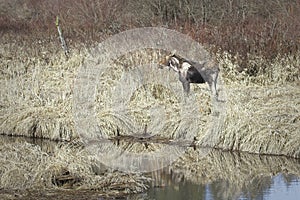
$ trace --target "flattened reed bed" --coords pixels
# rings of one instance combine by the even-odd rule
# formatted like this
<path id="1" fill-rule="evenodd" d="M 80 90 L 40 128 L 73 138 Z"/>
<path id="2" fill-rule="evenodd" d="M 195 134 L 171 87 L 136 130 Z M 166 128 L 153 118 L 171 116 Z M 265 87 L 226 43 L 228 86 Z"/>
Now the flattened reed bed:
<path id="1" fill-rule="evenodd" d="M 245 73 L 237 73 L 236 64 L 231 62 L 225 55 L 218 57 L 221 67 L 227 97 L 225 123 L 219 130 L 217 141 L 213 146 L 220 149 L 245 151 L 254 153 L 283 155 L 300 158 L 300 136 L 298 128 L 300 124 L 300 101 L 298 65 L 300 59 L 299 57 L 274 60 L 274 71 L 258 73 L 257 77 L 250 77 Z M 88 49 L 83 48 L 73 51 L 71 56 L 67 61 L 62 52 L 52 54 L 51 51 L 56 52 L 55 47 L 51 46 L 42 53 L 36 52 L 33 57 L 27 57 L 23 55 L 18 56 L 14 52 L 22 52 L 26 47 L 15 45 L 13 51 L 6 45 L 1 51 L 1 61 L 0 86 L 1 90 L 0 99 L 0 134 L 19 135 L 30 137 L 48 138 L 54 140 L 65 140 L 69 141 L 79 137 L 74 127 L 73 108 L 74 83 L 79 68 L 88 54 Z M 140 65 L 146 63 L 154 63 L 163 56 L 164 52 L 150 53 L 146 51 L 138 56 L 133 55 L 130 59 L 122 58 L 115 61 L 113 68 L 118 71 L 123 65 Z M 209 92 L 202 88 L 194 87 L 198 98 L 197 102 L 202 114 L 202 124 L 207 124 L 211 113 L 211 105 L 209 101 Z M 98 120 L 107 130 L 107 134 L 117 134 L 117 121 L 112 117 L 107 118 L 107 113 L 102 110 L 98 110 Z M 173 111 L 177 104 L 170 103 L 162 93 L 168 91 L 157 88 L 152 91 L 155 96 L 159 93 L 163 99 L 159 99 L 158 104 L 165 104 Z M 106 81 L 107 87 L 118 84 L 118 73 L 112 71 L 114 79 Z M 132 115 L 142 123 L 146 123 L 149 118 L 136 112 Z M 98 92 L 97 105 L 101 105 L 103 96 L 108 97 L 112 94 Z M 198 126 L 198 133 L 197 138 L 202 138 L 206 131 L 204 126 Z M 146 100 L 140 91 L 132 100 L 139 102 Z M 178 120 L 170 117 L 169 127 Z M 179 80 L 175 85 L 182 92 Z M 126 133 L 126 126 L 118 121 Z M 167 135 L 173 137 L 173 131 L 168 131 Z M 199 145 L 207 146 L 207 145 L 200 140 Z M 151 105 L 144 104 L 147 108 Z M 171 116 L 175 113 L 169 112 Z"/>
<path id="2" fill-rule="evenodd" d="M 96 164 L 94 158 L 87 153 L 80 145 L 74 143 L 73 144 L 62 143 L 52 146 L 52 152 L 48 153 L 41 150 L 40 146 L 31 144 L 24 141 L 12 141 L 8 138 L 0 137 L 0 177 L 1 175 L 0 185 L 2 189 L 13 190 L 18 189 L 22 191 L 26 189 L 50 189 L 55 190 L 66 189 L 89 190 L 96 190 L 100 194 L 110 195 L 115 196 L 141 192 L 148 188 L 147 184 L 149 179 L 139 174 L 128 174 L 120 172 L 107 170 Z"/>

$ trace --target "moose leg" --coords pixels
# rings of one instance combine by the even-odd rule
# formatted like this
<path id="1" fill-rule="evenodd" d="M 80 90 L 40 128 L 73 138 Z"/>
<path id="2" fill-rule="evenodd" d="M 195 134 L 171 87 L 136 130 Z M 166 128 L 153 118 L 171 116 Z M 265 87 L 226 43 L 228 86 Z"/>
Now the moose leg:
<path id="1" fill-rule="evenodd" d="M 179 75 L 179 79 L 183 86 L 184 92 L 188 95 L 190 91 L 190 82 L 184 77 L 180 74 Z"/>
<path id="2" fill-rule="evenodd" d="M 208 75 L 211 77 L 209 77 L 208 82 L 210 89 L 214 97 L 218 97 L 217 87 L 218 71 L 214 71 Z"/>

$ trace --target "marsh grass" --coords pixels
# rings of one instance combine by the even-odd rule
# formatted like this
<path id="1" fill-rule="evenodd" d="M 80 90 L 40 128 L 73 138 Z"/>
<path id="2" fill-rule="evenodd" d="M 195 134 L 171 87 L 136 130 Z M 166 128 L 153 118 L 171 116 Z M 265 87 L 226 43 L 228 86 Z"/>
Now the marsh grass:
<path id="1" fill-rule="evenodd" d="M 222 149 L 246 151 L 256 153 L 283 155 L 299 157 L 299 136 L 297 128 L 300 122 L 299 117 L 299 56 L 278 56 L 272 62 L 266 61 L 261 57 L 253 57 L 250 63 L 258 70 L 255 76 L 251 75 L 247 71 L 238 72 L 238 63 L 233 62 L 232 56 L 226 53 L 216 55 L 221 68 L 225 91 L 227 96 L 225 122 L 224 126 L 220 128 L 217 141 L 213 146 Z M 9 43 L 2 46 L 1 53 L 1 67 L 0 130 L 2 134 L 11 135 L 19 135 L 30 137 L 48 138 L 54 140 L 65 140 L 69 141 L 78 137 L 74 127 L 72 106 L 74 93 L 73 89 L 77 71 L 89 53 L 89 48 L 83 45 L 78 45 L 72 49 L 72 54 L 67 61 L 62 51 L 58 51 L 55 43 L 49 43 L 46 49 L 41 43 L 41 50 L 36 50 L 32 45 L 32 51 L 26 47 L 31 45 L 24 43 L 23 44 Z M 158 134 L 170 137 L 176 137 L 172 128 L 176 127 L 179 101 L 175 94 L 164 87 L 152 83 L 159 79 L 159 75 L 151 77 L 145 77 L 144 81 L 148 83 L 148 89 L 140 88 L 127 99 L 123 99 L 121 94 L 117 99 L 112 93 L 113 86 L 118 86 L 121 92 L 124 88 L 119 80 L 123 80 L 120 74 L 133 72 L 137 66 L 142 66 L 147 63 L 156 63 L 168 52 L 154 51 L 145 50 L 131 53 L 114 61 L 105 80 L 106 87 L 97 89 L 96 108 L 98 115 L 98 122 L 106 134 L 112 136 L 119 131 L 125 135 L 131 132 L 140 132 L 129 127 L 126 118 L 117 117 L 113 113 L 113 106 L 116 102 L 126 100 L 132 110 L 130 117 L 135 119 L 141 133 L 151 117 L 142 110 L 157 106 L 165 106 L 163 110 L 166 114 L 166 126 Z M 198 126 L 192 121 L 193 127 L 198 129 L 197 138 L 201 139 L 206 132 L 212 110 L 209 91 L 203 86 L 194 85 L 195 97 L 199 109 L 197 113 L 201 115 Z M 174 74 L 174 79 L 170 86 L 181 93 L 181 85 Z M 172 72 L 167 72 L 164 76 L 172 74 Z M 112 102 L 112 96 L 117 100 Z M 266 64 L 273 67 L 266 68 Z M 157 112 L 155 115 L 160 116 Z"/>
<path id="2" fill-rule="evenodd" d="M 246 151 L 254 153 L 281 155 L 285 155 L 299 158 L 300 148 L 299 139 L 299 129 L 300 121 L 299 108 L 300 100 L 299 96 L 300 94 L 299 85 L 294 83 L 284 86 L 266 86 L 262 87 L 256 86 L 246 86 L 241 90 L 238 84 L 226 91 L 230 101 L 227 102 L 228 111 L 223 132 L 223 136 L 220 139 L 219 148 L 231 150 Z"/>
<path id="3" fill-rule="evenodd" d="M 1 100 L 1 118 L 1 133 L 11 135 L 22 135 L 30 137 L 34 137 L 47 138 L 55 140 L 69 140 L 74 137 L 73 124 L 71 115 L 71 111 L 73 83 L 76 75 L 76 70 L 82 61 L 84 55 L 73 56 L 72 58 L 66 61 L 64 55 L 60 53 L 53 54 L 48 51 L 55 51 L 54 46 L 49 45 L 49 49 L 41 56 L 24 53 L 26 46 L 20 46 L 16 44 L 11 44 L 3 47 L 2 61 L 1 66 Z M 14 54 L 11 49 L 19 53 Z"/>
<path id="4" fill-rule="evenodd" d="M 226 92 L 228 100 L 226 104 L 227 112 L 224 129 L 219 143 L 218 148 L 232 150 L 245 151 L 253 153 L 281 155 L 285 155 L 299 158 L 300 147 L 299 140 L 299 132 L 298 128 L 300 125 L 299 116 L 300 94 L 299 84 L 300 76 L 299 57 L 295 56 L 277 57 L 271 62 L 265 60 L 261 57 L 254 57 L 250 64 L 254 66 L 258 70 L 255 76 L 251 76 L 246 71 L 240 72 L 237 71 L 237 64 L 228 59 L 228 54 L 224 53 L 219 61 L 224 73 L 223 77 L 226 83 Z M 269 64 L 273 67 L 264 67 Z"/>
<path id="5" fill-rule="evenodd" d="M 219 62 L 222 68 L 224 75 L 224 79 L 227 84 L 237 83 L 247 85 L 267 86 L 270 85 L 284 85 L 288 84 L 292 82 L 299 82 L 300 78 L 299 52 L 295 55 L 290 55 L 288 54 L 284 55 L 278 54 L 275 58 L 271 59 L 267 59 L 262 56 L 248 55 L 249 59 L 247 64 L 247 68 L 242 70 L 238 70 L 240 67 L 240 59 L 238 55 L 232 55 L 227 52 L 216 53 L 216 58 Z"/>

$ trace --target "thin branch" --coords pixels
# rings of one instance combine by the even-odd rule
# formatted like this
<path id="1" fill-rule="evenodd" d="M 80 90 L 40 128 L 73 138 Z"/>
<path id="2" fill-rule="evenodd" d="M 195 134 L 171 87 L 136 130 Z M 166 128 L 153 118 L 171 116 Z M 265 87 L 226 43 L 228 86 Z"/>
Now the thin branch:
<path id="1" fill-rule="evenodd" d="M 62 31 L 59 25 L 59 18 L 57 15 L 56 20 L 56 24 L 59 35 L 60 41 L 63 49 L 67 58 L 69 57 L 69 53 L 70 53 L 64 38 L 62 34 Z"/>

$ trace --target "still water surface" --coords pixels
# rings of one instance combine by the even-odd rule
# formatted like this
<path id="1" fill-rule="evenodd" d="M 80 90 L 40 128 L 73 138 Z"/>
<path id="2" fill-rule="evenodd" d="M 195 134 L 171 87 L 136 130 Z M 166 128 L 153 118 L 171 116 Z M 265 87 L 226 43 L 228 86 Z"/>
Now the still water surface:
<path id="1" fill-rule="evenodd" d="M 227 200 L 237 199 L 246 200 L 250 199 L 257 200 L 300 200 L 300 160 L 279 156 L 256 155 L 245 153 L 223 152 L 222 151 L 212 150 L 206 157 L 200 158 L 196 161 L 192 162 L 193 159 L 185 159 L 186 165 L 182 166 L 171 166 L 166 170 L 161 171 L 159 176 L 153 177 L 163 177 L 157 183 L 153 185 L 147 193 L 147 199 L 179 200 L 183 199 L 216 200 Z"/>
<path id="2" fill-rule="evenodd" d="M 214 200 L 233 199 L 246 200 L 250 199 L 257 200 L 300 200 L 300 180 L 298 176 L 292 175 L 285 175 L 281 173 L 273 177 L 270 177 L 269 180 L 265 180 L 266 182 L 264 186 L 264 189 L 260 190 L 252 191 L 252 188 L 247 188 L 241 193 L 237 193 L 232 196 L 226 196 L 231 192 L 226 189 L 226 184 L 230 189 L 230 182 L 223 180 L 219 180 L 211 183 L 205 184 L 200 184 L 189 182 L 190 181 L 183 182 L 176 186 L 169 186 L 162 188 L 151 188 L 147 194 L 147 199 L 168 200 L 181 200 L 185 199 L 198 200 Z M 259 183 L 261 180 L 257 180 L 259 185 Z"/>

